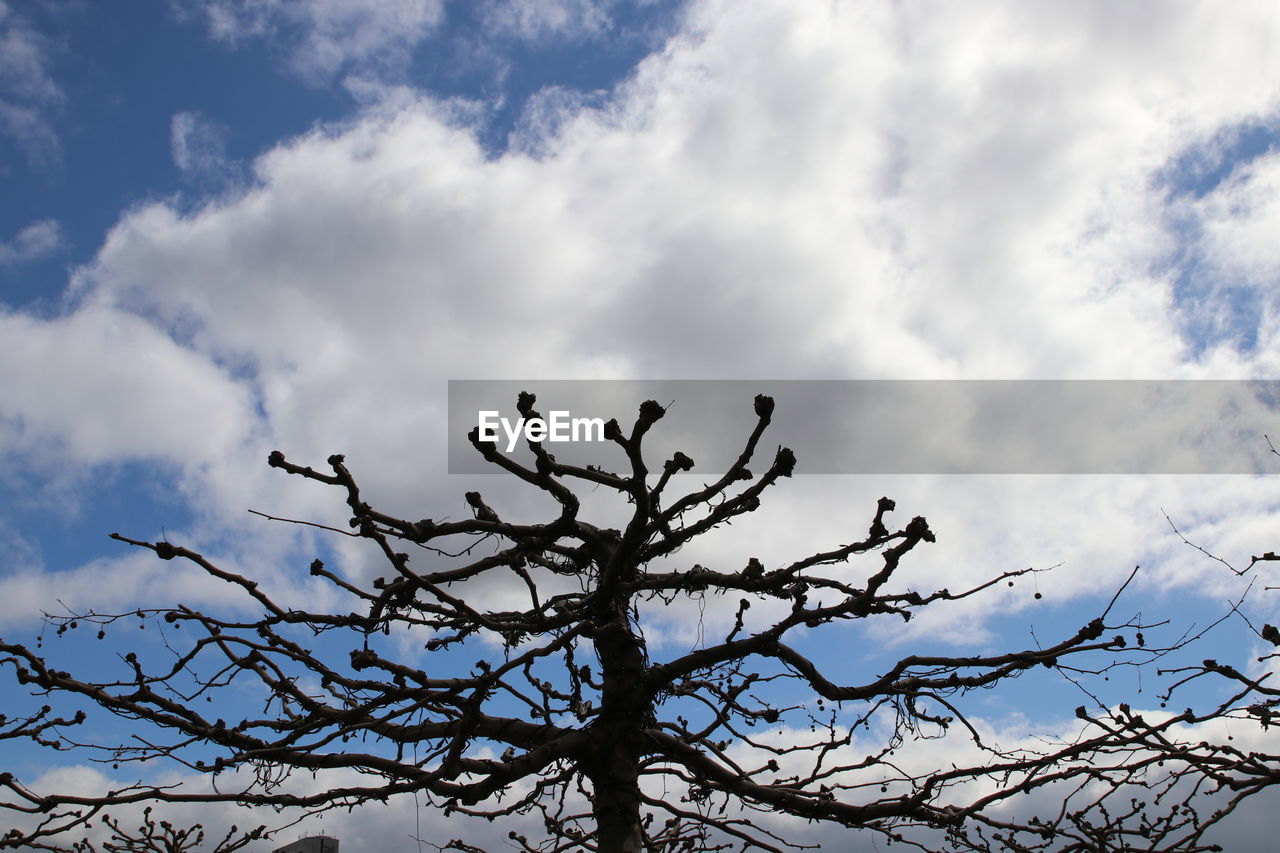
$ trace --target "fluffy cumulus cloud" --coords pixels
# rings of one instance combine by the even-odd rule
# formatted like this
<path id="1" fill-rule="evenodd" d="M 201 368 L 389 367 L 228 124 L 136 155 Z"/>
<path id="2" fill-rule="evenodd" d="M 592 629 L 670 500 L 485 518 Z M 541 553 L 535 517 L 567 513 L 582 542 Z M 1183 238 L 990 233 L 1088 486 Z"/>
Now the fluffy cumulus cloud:
<path id="1" fill-rule="evenodd" d="M 993 4 L 927 14 L 852 4 L 803 12 L 770 4 L 744 12 L 702 3 L 690 12 L 687 32 L 647 61 L 603 109 L 565 98 L 541 160 L 514 155 L 490 159 L 429 100 L 283 144 L 259 163 L 259 187 L 237 202 L 185 219 L 156 207 L 124 219 L 91 272 L 105 294 L 128 286 L 133 297 L 203 314 L 211 337 L 277 358 L 299 342 L 284 327 L 265 335 L 264 302 L 319 313 L 337 326 L 329 342 L 379 326 L 378 305 L 400 304 L 399 322 L 439 323 L 441 339 L 474 328 L 488 341 L 465 358 L 497 366 L 515 344 L 508 323 L 540 320 L 537 341 L 520 340 L 521 365 L 591 375 L 607 370 L 699 376 L 1165 376 L 1197 373 L 1174 313 L 1172 284 L 1157 265 L 1173 244 L 1152 179 L 1186 144 L 1242 117 L 1275 110 L 1274 95 L 1256 83 L 1275 59 L 1264 49 L 1245 59 L 1239 36 L 1272 25 L 1242 9 L 1206 11 L 1190 3 L 1174 14 L 1114 18 L 1088 3 L 1044 8 Z M 444 374 L 464 353 L 445 348 Z M 223 247 L 248 250 L 234 261 Z"/>
<path id="2" fill-rule="evenodd" d="M 438 24 L 444 12 L 440 0 L 255 0 L 180 0 L 179 8 L 203 17 L 213 37 L 233 43 L 248 38 L 267 37 L 280 39 L 287 48 L 293 68 L 305 78 L 322 83 L 340 72 L 395 68 L 406 63 L 414 46 Z"/>
<path id="3" fill-rule="evenodd" d="M 0 2 L 0 133 L 13 139 L 23 150 L 30 163 L 47 166 L 58 160 L 60 147 L 52 118 L 64 101 L 64 94 L 52 75 L 51 47 L 49 41 L 31 26 L 30 22 L 6 2 Z"/>
<path id="4" fill-rule="evenodd" d="M 410 517 L 461 510 L 462 480 L 444 476 L 445 380 L 455 378 L 572 378 L 1227 378 L 1276 374 L 1276 158 L 1263 155 L 1199 198 L 1173 197 L 1160 176 L 1225 129 L 1278 114 L 1280 18 L 1260 4 L 1162 3 L 736 4 L 707 0 L 690 6 L 681 31 L 608 96 L 545 95 L 515 148 L 494 157 L 452 107 L 423 94 L 281 143 L 258 160 L 250 188 L 195 210 L 156 203 L 126 212 L 75 283 L 73 311 L 53 321 L 5 315 L 0 346 L 38 353 L 59 378 L 56 394 L 22 384 L 3 401 L 11 443 L 57 435 L 67 464 L 90 465 L 121 454 L 185 461 L 186 495 L 259 467 L 266 442 L 313 465 L 342 449 L 376 504 Z M 928 515 L 940 539 L 904 570 L 904 586 L 975 583 L 1003 570 L 1064 562 L 1067 570 L 1037 578 L 1049 601 L 1110 594 L 1139 560 L 1162 566 L 1137 581 L 1154 608 L 1171 589 L 1228 589 L 1224 576 L 1170 533 L 1161 506 L 1201 545 L 1234 558 L 1271 546 L 1267 512 L 1280 498 L 1266 479 L 942 478 L 894 481 L 811 477 L 788 482 L 760 523 L 732 528 L 733 558 L 792 559 L 863 533 L 879 494 L 894 494 L 904 517 Z M 441 14 L 436 3 L 223 3 L 203 6 L 213 31 L 232 39 L 292 27 L 298 67 L 322 75 L 410 46 Z M 989 607 L 1008 615 L 1029 602 L 1021 587 L 925 625 L 953 642 L 983 644 Z M 1202 334 L 1227 298 L 1252 300 L 1250 338 Z M 553 30 L 570 17 L 533 19 L 532 5 L 508 4 L 513 28 Z M 693 642 L 678 620 L 664 627 L 665 642 Z M 1187 239 L 1196 240 L 1197 264 L 1178 266 Z M 553 7 L 588 18 L 588 3 Z M 1197 274 L 1217 283 L 1187 289 Z"/>
<path id="5" fill-rule="evenodd" d="M 64 440 L 68 456 L 88 464 L 138 457 L 207 463 L 231 453 L 252 417 L 245 391 L 201 355 L 183 349 L 162 331 L 133 314 L 109 310 L 84 309 L 60 320 L 42 321 L 14 314 L 0 315 L 6 364 L 39 364 L 39 370 L 13 370 L 7 377 L 5 406 L 24 420 L 23 436 L 34 440 L 55 435 Z M 181 401 L 156 390 L 160 388 L 174 389 Z"/>

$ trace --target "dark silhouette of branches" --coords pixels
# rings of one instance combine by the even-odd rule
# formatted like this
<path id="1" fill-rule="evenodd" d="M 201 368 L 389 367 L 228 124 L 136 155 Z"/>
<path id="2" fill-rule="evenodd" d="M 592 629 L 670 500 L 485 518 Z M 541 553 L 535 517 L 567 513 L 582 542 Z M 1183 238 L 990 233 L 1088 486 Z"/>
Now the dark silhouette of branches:
<path id="1" fill-rule="evenodd" d="M 26 843 L 27 848 L 63 853 L 191 853 L 205 847 L 206 835 L 201 824 L 181 828 L 153 817 L 153 808 L 149 806 L 144 809 L 141 825 L 136 829 L 126 829 L 121 821 L 108 814 L 102 815 L 101 822 L 110 832 L 110 837 L 99 845 L 86 839 L 74 842 L 69 846 L 37 840 Z M 208 853 L 232 853 L 267 835 L 262 826 L 242 833 L 233 825 L 221 839 L 215 840 L 207 849 Z"/>
<path id="2" fill-rule="evenodd" d="M 1174 768 L 1168 774 L 1217 796 L 1217 804 L 1212 814 L 1198 815 L 1184 808 L 1185 817 L 1218 824 L 1247 800 L 1280 784 L 1280 753 L 1270 746 L 1269 732 L 1280 719 L 1280 688 L 1273 675 L 1280 651 L 1267 651 L 1255 658 L 1254 675 L 1236 666 L 1213 659 L 1158 670 L 1158 674 L 1172 680 L 1161 696 L 1161 708 L 1173 702 L 1176 695 L 1195 684 L 1214 693 L 1226 688 L 1226 694 L 1200 713 L 1189 707 L 1179 715 L 1155 725 L 1132 713 L 1112 721 L 1094 720 L 1095 724 L 1115 732 L 1124 731 L 1158 766 Z M 1183 543 L 1241 577 L 1250 573 L 1261 563 L 1280 560 L 1274 551 L 1252 556 L 1242 569 L 1186 537 L 1166 512 L 1165 517 L 1173 531 Z M 1257 582 L 1253 580 L 1225 618 L 1242 620 L 1253 637 L 1272 648 L 1280 647 L 1280 628 L 1265 622 L 1259 630 L 1241 606 Z M 1219 724 L 1211 734 L 1202 731 L 1199 738 L 1178 737 L 1173 728 L 1189 733 L 1186 727 L 1209 723 Z M 1267 436 L 1270 452 L 1280 454 Z"/>
<path id="3" fill-rule="evenodd" d="M 75 675 L 56 669 L 31 647 L 0 642 L 0 659 L 31 692 L 104 709 L 139 727 L 128 744 L 90 744 L 83 712 L 60 717 L 50 708 L 0 725 L 0 737 L 28 739 L 52 748 L 87 747 L 117 766 L 160 758 L 211 778 L 209 790 L 136 781 L 93 796 L 31 791 L 10 773 L 0 774 L 0 805 L 33 821 L 0 841 L 0 847 L 89 850 L 55 845 L 111 808 L 136 803 L 224 802 L 311 811 L 360 805 L 411 792 L 442 811 L 493 819 L 516 815 L 541 818 L 515 823 L 508 842 L 520 851 L 781 850 L 802 847 L 772 815 L 858 828 L 919 849 L 1196 851 L 1213 815 L 1200 816 L 1187 804 L 1199 785 L 1189 769 L 1213 773 L 1220 753 L 1204 749 L 1171 763 L 1181 725 L 1207 719 L 1188 713 L 1148 722 L 1127 711 L 1078 710 L 1080 734 L 1072 740 L 1008 747 L 989 742 L 963 708 L 967 695 L 1039 669 L 1078 679 L 1162 655 L 1143 639 L 1152 625 L 1110 616 L 1114 604 L 1056 644 L 983 655 L 912 654 L 865 678 L 823 670 L 794 641 L 799 632 L 853 620 L 907 620 L 927 606 L 966 599 L 1033 570 L 1007 571 L 962 590 L 904 591 L 891 581 L 913 549 L 936 538 L 923 517 L 894 521 L 895 501 L 883 497 L 847 543 L 777 566 L 752 558 L 713 567 L 679 560 L 688 543 L 759 508 L 763 494 L 793 473 L 796 457 L 782 446 L 753 471 L 774 401 L 760 395 L 741 454 L 724 474 L 681 495 L 674 491 L 695 462 L 679 452 L 651 472 L 643 451 L 644 439 L 666 410 L 646 401 L 629 430 L 610 420 L 604 433 L 626 459 L 621 472 L 562 464 L 536 441 L 527 466 L 471 433 L 471 443 L 486 460 L 554 501 L 555 516 L 536 523 L 511 520 L 476 491 L 465 494 L 471 517 L 450 521 L 400 519 L 371 507 L 340 454 L 322 471 L 270 454 L 271 467 L 341 491 L 350 510 L 350 531 L 380 552 L 387 575 L 365 585 L 314 561 L 309 570 L 350 600 L 350 610 L 310 611 L 280 603 L 249 576 L 222 568 L 182 545 L 112 536 L 167 561 L 181 560 L 241 591 L 257 615 L 238 618 L 183 604 L 156 611 L 49 616 L 61 634 L 83 622 L 100 630 L 141 617 L 169 626 L 170 661 L 146 663 L 129 651 L 118 674 Z M 646 643 L 647 609 L 699 597 L 722 597 L 736 614 L 726 631 L 691 651 L 660 657 Z M 142 832 L 117 835 L 103 850 L 186 850 L 196 843 L 149 816 Z M 623 529 L 602 528 L 584 519 L 576 486 L 619 495 L 630 507 Z M 213 695 L 229 690 L 262 697 L 262 707 L 214 717 Z M 956 747 L 922 770 L 912 743 L 930 739 Z M 1014 800 L 1038 798 L 1050 804 L 1042 817 L 1015 818 Z M 338 779 L 320 790 L 295 785 L 292 773 Z M 885 732 L 881 746 L 866 755 L 858 732 Z M 519 396 L 520 416 L 536 418 L 533 395 Z M 417 636 L 426 654 L 391 641 Z M 437 849 L 474 851 L 459 839 Z M 867 569 L 845 565 L 865 556 Z M 225 838 L 217 853 L 237 849 Z"/>

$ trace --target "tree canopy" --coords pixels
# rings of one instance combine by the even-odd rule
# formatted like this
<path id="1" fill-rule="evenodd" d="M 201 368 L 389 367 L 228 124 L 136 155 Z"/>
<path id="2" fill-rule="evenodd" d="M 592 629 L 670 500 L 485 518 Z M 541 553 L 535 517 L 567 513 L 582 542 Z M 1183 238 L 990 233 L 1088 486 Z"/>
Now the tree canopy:
<path id="1" fill-rule="evenodd" d="M 351 609 L 307 610 L 276 601 L 250 576 L 229 570 L 178 544 L 113 537 L 165 560 L 183 560 L 246 595 L 257 615 L 249 619 L 185 604 L 149 611 L 49 616 L 59 631 L 153 617 L 172 627 L 167 660 L 145 661 L 128 651 L 117 674 L 61 672 L 29 645 L 0 641 L 0 659 L 25 687 L 54 704 L 0 722 L 0 738 L 32 740 L 54 748 L 81 747 L 114 766 L 157 759 L 209 776 L 208 788 L 135 780 L 93 795 L 31 790 L 10 772 L 0 774 L 0 807 L 27 818 L 0 845 L 67 851 L 95 820 L 134 803 L 230 802 L 310 813 L 416 794 L 424 805 L 480 818 L 537 817 L 513 823 L 508 843 L 522 850 L 785 850 L 799 845 L 782 816 L 855 828 L 924 849 L 1204 851 L 1203 832 L 1216 818 L 1187 806 L 1202 767 L 1178 738 L 1182 726 L 1214 717 L 1189 710 L 1147 721 L 1127 708 L 1080 707 L 1080 735 L 1066 740 L 1006 746 L 988 741 L 964 704 L 968 696 L 1036 669 L 1076 678 L 1159 656 L 1142 634 L 1153 626 L 1111 616 L 1119 593 L 1101 613 L 1055 643 L 983 655 L 908 654 L 878 673 L 860 675 L 814 662 L 796 636 L 824 631 L 839 643 L 848 620 L 908 620 L 925 607 L 972 597 L 1033 570 L 1006 570 L 962 590 L 913 591 L 893 582 L 904 559 L 936 537 L 923 517 L 897 520 L 894 500 L 881 498 L 846 542 L 773 566 L 751 556 L 710 566 L 681 560 L 680 550 L 700 536 L 756 511 L 765 493 L 793 474 L 797 459 L 787 447 L 761 454 L 774 400 L 757 396 L 740 455 L 726 472 L 689 489 L 694 461 L 679 451 L 650 471 L 643 443 L 666 410 L 646 401 L 628 430 L 609 420 L 604 433 L 626 459 L 621 470 L 561 463 L 539 442 L 529 442 L 530 465 L 471 434 L 471 444 L 490 463 L 554 500 L 558 512 L 538 523 L 515 522 L 476 491 L 466 492 L 467 519 L 400 519 L 370 506 L 341 454 L 322 471 L 271 453 L 271 467 L 341 491 L 350 511 L 350 534 L 373 543 L 385 564 L 385 576 L 365 583 L 314 560 L 309 571 L 351 602 Z M 650 648 L 645 609 L 692 597 L 721 599 L 734 614 L 729 629 L 686 652 Z M 149 811 L 142 831 L 127 833 L 113 817 L 116 850 L 187 850 L 199 843 L 193 835 L 165 841 Z M 90 714 L 53 707 L 98 709 L 136 723 L 145 734 L 127 743 L 91 743 Z M 624 502 L 627 523 L 617 529 L 586 520 L 582 489 L 603 490 Z M 231 718 L 209 714 L 213 695 L 250 686 L 267 699 Z M 933 738 L 960 741 L 945 764 L 922 765 L 911 744 Z M 289 783 L 297 772 L 340 772 L 344 783 L 305 792 Z M 1041 815 L 1024 815 L 1007 804 L 1025 794 L 1051 804 Z M 858 732 L 886 732 L 878 749 L 855 754 Z M 519 606 L 487 593 L 492 581 L 521 590 Z M 228 835 L 217 849 L 232 850 L 264 831 Z M 520 395 L 520 416 L 537 418 L 534 395 Z M 478 849 L 462 837 L 440 849 Z"/>

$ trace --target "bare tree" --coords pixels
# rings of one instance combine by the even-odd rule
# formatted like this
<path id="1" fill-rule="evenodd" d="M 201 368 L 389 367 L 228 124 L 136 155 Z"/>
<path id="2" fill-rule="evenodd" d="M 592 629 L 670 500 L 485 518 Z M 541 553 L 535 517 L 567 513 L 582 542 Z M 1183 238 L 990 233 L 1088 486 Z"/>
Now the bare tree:
<path id="1" fill-rule="evenodd" d="M 847 620 L 909 619 L 924 606 L 964 599 L 1033 570 L 1007 571 L 965 590 L 903 591 L 891 582 L 905 557 L 935 536 L 922 516 L 896 527 L 894 501 L 882 497 L 853 541 L 778 566 L 752 558 L 719 567 L 682 563 L 677 553 L 697 537 L 756 510 L 765 491 L 793 473 L 795 456 L 781 447 L 757 474 L 749 469 L 774 410 L 773 399 L 759 395 L 743 450 L 723 476 L 681 495 L 669 494 L 695 463 L 678 452 L 651 473 L 643 454 L 644 437 L 664 415 L 663 406 L 646 401 L 629 432 L 610 420 L 605 434 L 625 455 L 625 472 L 563 464 L 534 441 L 530 466 L 504 455 L 473 431 L 470 442 L 485 459 L 557 502 L 559 514 L 541 523 L 515 523 L 475 492 L 465 494 L 471 517 L 456 521 L 406 520 L 373 509 L 339 454 L 323 472 L 271 453 L 270 466 L 344 492 L 353 534 L 374 544 L 389 569 L 387 578 L 360 584 L 314 561 L 309 569 L 354 601 L 352 612 L 308 612 L 279 604 L 255 582 L 179 545 L 114 537 L 166 560 L 181 559 L 243 591 L 261 615 L 243 620 L 183 605 L 157 611 L 50 616 L 60 632 L 145 617 L 185 630 L 171 660 L 148 667 L 131 651 L 117 679 L 59 672 L 28 646 L 0 642 L 0 657 L 34 693 L 84 701 L 148 728 L 133 743 L 97 745 L 111 763 L 164 759 L 224 780 L 236 770 L 251 781 L 196 791 L 138 781 L 90 797 L 30 790 L 9 773 L 0 774 L 2 806 L 40 819 L 0 840 L 0 848 L 39 845 L 83 828 L 108 808 L 135 803 L 231 802 L 312 811 L 379 801 L 410 792 L 446 812 L 482 817 L 538 814 L 544 833 L 511 833 L 510 844 L 522 850 L 784 850 L 799 844 L 758 812 L 858 828 L 924 848 L 915 830 L 930 831 L 932 849 L 1202 850 L 1203 823 L 1184 807 L 1183 775 L 1161 790 L 1149 744 L 1176 724 L 1176 718 L 1140 729 L 1081 708 L 1083 734 L 1071 741 L 1005 749 L 986 741 L 961 707 L 966 695 L 1040 668 L 1074 678 L 1156 656 L 1136 620 L 1112 620 L 1113 605 L 1056 644 L 990 655 L 911 655 L 860 681 L 825 673 L 793 643 L 796 629 L 828 627 Z M 646 644 L 646 607 L 697 596 L 723 596 L 735 617 L 721 636 L 690 651 L 659 659 Z M 75 744 L 86 714 L 57 716 L 48 708 L 4 723 L 0 734 L 63 748 Z M 618 494 L 629 507 L 623 529 L 606 529 L 584 520 L 575 484 Z M 206 701 L 215 690 L 254 684 L 269 697 L 261 714 L 211 719 Z M 920 770 L 900 756 L 911 740 L 944 737 L 962 741 L 970 760 Z M 302 793 L 286 784 L 291 771 L 354 771 L 328 790 Z M 502 610 L 486 605 L 483 582 L 497 578 L 525 590 L 523 606 Z M 1001 805 L 1025 794 L 1052 796 L 1047 816 L 1014 820 Z M 1179 798 L 1164 818 L 1152 818 L 1123 792 L 1136 786 L 1140 793 Z M 889 731 L 878 750 L 854 756 L 855 732 L 883 726 Z M 426 638 L 427 654 L 405 652 L 385 637 L 408 631 Z M 533 395 L 521 394 L 517 407 L 524 418 L 537 418 Z M 875 556 L 864 573 L 843 565 L 858 555 Z M 461 839 L 447 849 L 476 850 Z"/>

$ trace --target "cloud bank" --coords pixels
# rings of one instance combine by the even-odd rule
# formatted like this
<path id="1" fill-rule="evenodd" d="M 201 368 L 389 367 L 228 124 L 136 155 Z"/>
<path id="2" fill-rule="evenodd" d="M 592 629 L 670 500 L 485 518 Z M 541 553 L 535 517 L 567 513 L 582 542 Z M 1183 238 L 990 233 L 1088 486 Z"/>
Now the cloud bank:
<path id="1" fill-rule="evenodd" d="M 1231 129 L 1277 112 L 1268 38 L 1278 21 L 1245 8 L 1185 3 L 1154 17 L 1093 5 L 954 4 L 925 16 L 909 7 L 755 5 L 747 11 L 708 1 L 689 7 L 682 30 L 606 97 L 546 99 L 538 143 L 493 156 L 479 145 L 473 116 L 423 93 L 281 142 L 257 160 L 249 188 L 198 207 L 154 203 L 126 212 L 73 284 L 71 313 L 55 320 L 7 315 L 5 343 L 16 352 L 48 352 L 45 369 L 2 404 L 27 430 L 10 451 L 43 434 L 66 442 L 58 465 L 92 467 L 115 455 L 186 460 L 181 493 L 219 495 L 228 517 L 251 503 L 265 452 L 280 446 L 297 459 L 347 450 L 391 510 L 458 498 L 444 478 L 444 380 L 458 378 L 1126 378 L 1274 376 L 1274 251 L 1268 238 L 1277 154 L 1265 149 L 1196 195 L 1170 190 L 1169 170 Z M 1060 486 L 1085 503 L 1059 509 L 1058 534 L 1036 533 L 1019 561 L 1102 557 L 1107 548 L 1061 532 L 1106 522 L 1120 556 L 1073 576 L 1077 593 L 1119 574 L 1164 526 L 1160 505 L 1192 512 L 1191 491 L 1210 505 L 1239 508 L 1225 480 L 1212 488 Z M 1005 482 L 989 500 L 1007 512 L 955 518 L 960 539 L 1002 552 L 1008 529 L 1033 530 L 1045 507 Z M 217 137 L 193 116 L 175 118 L 174 157 L 195 168 Z M 796 487 L 816 497 L 869 506 L 888 484 L 826 485 Z M 241 33 L 268 26 L 280 8 L 220 5 Z M 946 514 L 958 512 L 929 497 L 979 485 L 893 485 Z M 1250 300 L 1248 341 L 1217 320 L 1234 300 Z M 1266 481 L 1249 481 L 1248 494 L 1269 501 Z M 1132 511 L 1148 520 L 1119 534 Z"/>

